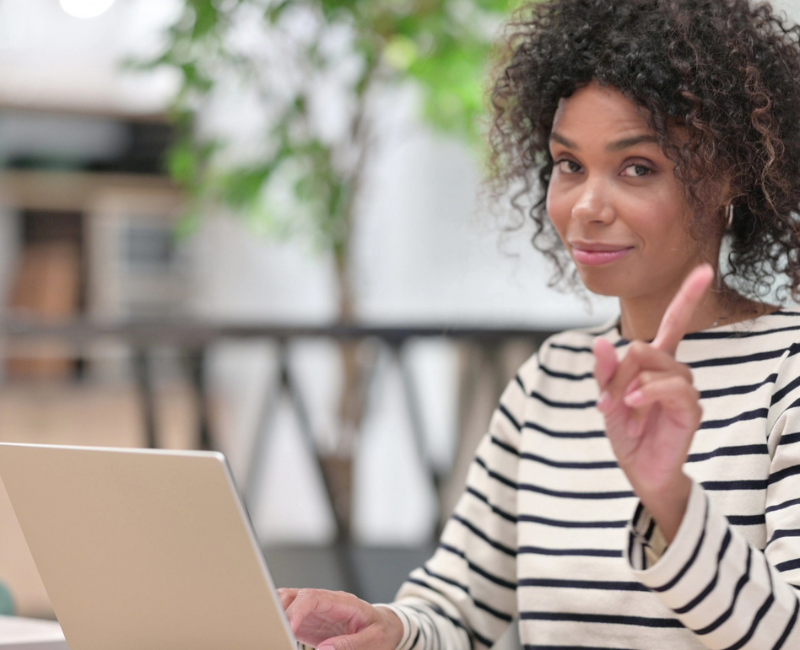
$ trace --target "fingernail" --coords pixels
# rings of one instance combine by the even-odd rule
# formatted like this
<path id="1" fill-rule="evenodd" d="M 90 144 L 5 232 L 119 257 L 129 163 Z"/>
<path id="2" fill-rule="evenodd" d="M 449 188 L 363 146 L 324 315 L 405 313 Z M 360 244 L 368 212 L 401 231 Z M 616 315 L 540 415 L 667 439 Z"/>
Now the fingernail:
<path id="1" fill-rule="evenodd" d="M 624 401 L 627 406 L 631 407 L 635 407 L 641 405 L 643 401 L 644 397 L 643 393 L 639 390 L 635 390 L 624 397 Z"/>
<path id="2" fill-rule="evenodd" d="M 597 407 L 601 412 L 605 412 L 609 405 L 611 399 L 609 393 L 605 391 L 601 393 L 597 402 Z"/>

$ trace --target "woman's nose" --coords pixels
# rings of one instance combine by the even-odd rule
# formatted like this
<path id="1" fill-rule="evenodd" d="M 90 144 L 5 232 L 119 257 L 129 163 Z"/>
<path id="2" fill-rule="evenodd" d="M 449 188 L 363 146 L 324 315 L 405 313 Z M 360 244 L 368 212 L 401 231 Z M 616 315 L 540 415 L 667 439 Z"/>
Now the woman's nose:
<path id="1" fill-rule="evenodd" d="M 609 194 L 608 189 L 599 181 L 587 181 L 582 189 L 579 197 L 573 205 L 572 216 L 575 220 L 585 223 L 597 222 L 604 223 L 609 223 L 614 220 L 614 210 L 609 199 Z"/>

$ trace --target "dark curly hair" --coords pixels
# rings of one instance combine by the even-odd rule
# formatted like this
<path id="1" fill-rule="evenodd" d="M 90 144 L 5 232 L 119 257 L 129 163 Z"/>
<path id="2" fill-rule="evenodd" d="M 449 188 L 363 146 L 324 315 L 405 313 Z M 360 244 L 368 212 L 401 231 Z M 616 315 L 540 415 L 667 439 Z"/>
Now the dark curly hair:
<path id="1" fill-rule="evenodd" d="M 490 136 L 494 172 L 491 185 L 497 194 L 510 195 L 518 214 L 529 214 L 535 223 L 534 245 L 556 264 L 552 285 L 575 279 L 575 271 L 546 214 L 546 195 L 554 164 L 547 145 L 559 101 L 593 81 L 617 89 L 641 107 L 667 156 L 674 161 L 676 177 L 683 183 L 694 217 L 690 232 L 701 242 L 713 228 L 721 231 L 722 210 L 711 180 L 730 180 L 734 209 L 733 223 L 724 236 L 727 255 L 726 282 L 742 294 L 762 300 L 773 289 L 779 299 L 800 297 L 800 225 L 797 215 L 800 204 L 800 30 L 766 3 L 754 5 L 747 0 L 549 0 L 522 7 L 508 26 L 491 96 L 494 113 Z M 681 126 L 682 140 L 676 140 L 676 126 Z"/>

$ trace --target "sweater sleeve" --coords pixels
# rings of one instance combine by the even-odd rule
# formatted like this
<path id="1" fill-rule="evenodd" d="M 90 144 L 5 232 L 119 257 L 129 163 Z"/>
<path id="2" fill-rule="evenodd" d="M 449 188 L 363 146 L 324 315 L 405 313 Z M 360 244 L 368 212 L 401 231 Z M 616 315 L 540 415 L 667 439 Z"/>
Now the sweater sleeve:
<path id="1" fill-rule="evenodd" d="M 793 347 L 779 375 L 772 395 L 767 440 L 771 458 L 765 493 L 766 548 L 762 549 L 750 544 L 715 507 L 701 485 L 694 483 L 685 515 L 673 542 L 666 548 L 657 526 L 647 509 L 639 504 L 629 527 L 628 559 L 638 580 L 654 592 L 709 649 L 771 650 L 800 648 L 800 517 L 800 365 L 797 360 L 799 350 Z"/>
<path id="2" fill-rule="evenodd" d="M 398 650 L 465 650 L 469 648 L 489 648 L 501 636 L 517 613 L 516 592 L 516 495 L 519 441 L 526 397 L 522 381 L 518 376 L 505 390 L 491 421 L 489 431 L 482 440 L 468 474 L 466 488 L 443 532 L 438 549 L 430 560 L 410 575 L 391 607 L 403 622 L 404 634 Z"/>

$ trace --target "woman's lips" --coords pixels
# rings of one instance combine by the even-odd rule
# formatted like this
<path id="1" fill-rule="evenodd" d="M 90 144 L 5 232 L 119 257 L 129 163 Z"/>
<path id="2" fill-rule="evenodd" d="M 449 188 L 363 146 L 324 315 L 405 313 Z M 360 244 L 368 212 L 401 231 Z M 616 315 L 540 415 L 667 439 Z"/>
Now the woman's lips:
<path id="1" fill-rule="evenodd" d="M 623 247 L 615 248 L 603 246 L 604 247 L 584 247 L 573 245 L 572 250 L 574 260 L 578 263 L 583 265 L 592 266 L 608 264 L 616 261 L 622 258 L 632 250 L 632 247 Z"/>

